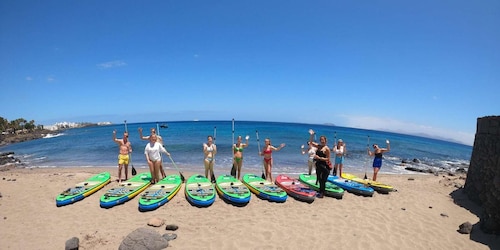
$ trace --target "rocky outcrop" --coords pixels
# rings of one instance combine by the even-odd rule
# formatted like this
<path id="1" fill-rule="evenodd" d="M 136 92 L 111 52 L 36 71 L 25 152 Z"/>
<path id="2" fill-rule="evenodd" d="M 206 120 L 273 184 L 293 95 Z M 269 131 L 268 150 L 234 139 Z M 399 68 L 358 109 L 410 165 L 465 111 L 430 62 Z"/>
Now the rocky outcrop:
<path id="1" fill-rule="evenodd" d="M 11 169 L 16 167 L 17 166 L 22 165 L 21 161 L 17 158 L 14 157 L 14 152 L 3 152 L 5 153 L 0 152 L 0 171 L 3 171 Z"/>
<path id="2" fill-rule="evenodd" d="M 16 134 L 17 133 L 9 134 L 4 134 L 0 135 L 0 146 L 8 144 L 16 143 L 26 141 L 42 138 L 48 134 L 53 133 L 57 133 L 57 131 L 53 131 L 42 129 L 38 129 L 33 131 L 24 133 L 20 133 Z"/>
<path id="3" fill-rule="evenodd" d="M 500 116 L 491 116 L 487 117 L 478 118 L 477 123 L 477 129 L 470 164 L 464 189 L 470 199 L 474 201 L 483 207 L 484 212 L 480 217 L 480 225 L 482 230 L 488 233 L 500 234 Z"/>

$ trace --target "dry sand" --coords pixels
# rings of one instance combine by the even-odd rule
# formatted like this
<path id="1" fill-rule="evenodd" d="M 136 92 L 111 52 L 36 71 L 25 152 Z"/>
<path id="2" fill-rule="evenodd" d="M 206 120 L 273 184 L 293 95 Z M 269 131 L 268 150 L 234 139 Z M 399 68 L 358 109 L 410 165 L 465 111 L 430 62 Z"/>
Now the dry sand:
<path id="1" fill-rule="evenodd" d="M 104 192 L 118 183 L 112 182 L 99 191 L 79 202 L 56 208 L 55 199 L 58 193 L 96 173 L 108 170 L 116 180 L 116 169 L 82 168 L 54 168 L 50 169 L 12 169 L 0 173 L 0 249 L 63 249 L 66 241 L 72 237 L 79 237 L 81 249 L 117 249 L 126 235 L 140 227 L 147 227 L 147 222 L 154 217 L 164 219 L 167 224 L 175 224 L 180 227 L 175 233 L 178 237 L 170 243 L 169 249 L 408 249 L 500 249 L 499 236 L 484 234 L 479 229 L 478 222 L 481 209 L 467 200 L 460 190 L 455 187 L 455 183 L 463 185 L 463 178 L 428 175 L 380 175 L 379 181 L 393 185 L 398 191 L 386 195 L 376 194 L 372 197 L 361 197 L 346 192 L 341 200 L 326 197 L 309 204 L 289 198 L 285 203 L 272 203 L 252 195 L 250 203 L 243 207 L 237 207 L 226 203 L 218 197 L 213 205 L 207 208 L 192 207 L 186 200 L 183 188 L 170 202 L 154 211 L 138 212 L 138 197 L 124 204 L 108 209 L 99 208 L 99 198 Z M 472 234 L 461 234 L 457 232 L 459 225 L 467 221 L 475 225 Z M 153 228 L 161 234 L 170 233 L 164 227 Z"/>

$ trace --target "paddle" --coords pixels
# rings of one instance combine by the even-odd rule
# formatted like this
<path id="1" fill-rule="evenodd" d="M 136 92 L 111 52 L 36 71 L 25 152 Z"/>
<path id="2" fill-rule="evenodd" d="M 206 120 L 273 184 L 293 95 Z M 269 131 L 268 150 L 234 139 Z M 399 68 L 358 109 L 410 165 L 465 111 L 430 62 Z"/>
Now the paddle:
<path id="1" fill-rule="evenodd" d="M 369 179 L 367 177 L 366 168 L 368 164 L 365 164 L 365 171 L 364 180 Z M 369 142 L 370 138 L 368 134 L 367 139 L 367 147 L 369 151 Z"/>
<path id="2" fill-rule="evenodd" d="M 160 127 L 157 121 L 156 125 L 157 129 L 156 127 L 157 135 L 160 136 L 161 136 L 160 133 L 160 129 L 159 129 Z M 161 172 L 164 173 L 165 173 L 163 167 L 164 166 L 163 161 L 163 157 L 161 157 Z M 162 139 L 162 143 L 161 143 L 163 147 L 163 137 Z M 165 175 L 166 177 L 166 174 Z"/>
<path id="3" fill-rule="evenodd" d="M 334 132 L 334 147 L 336 147 L 337 141 L 337 135 L 335 130 Z M 333 167 L 332 173 L 335 177 L 336 176 L 337 168 Z M 339 177 L 341 177 L 340 175 Z"/>
<path id="4" fill-rule="evenodd" d="M 184 184 L 185 181 L 185 178 L 182 173 L 177 166 L 169 154 L 168 158 L 169 157 L 171 161 L 174 166 L 179 172 L 180 178 L 181 176 L 181 180 Z M 165 125 L 159 126 L 158 122 L 157 124 L 157 135 L 160 136 L 160 132 L 159 128 L 161 127 L 162 128 L 167 128 L 169 127 Z M 162 169 L 163 167 L 163 157 L 161 158 L 162 162 Z M 163 139 L 162 137 L 162 142 L 164 142 Z"/>
<path id="5" fill-rule="evenodd" d="M 178 167 L 170 155 L 168 156 L 174 166 L 179 172 L 181 179 L 181 180 L 184 184 L 185 181 L 185 178 L 182 173 L 179 169 Z"/>
<path id="6" fill-rule="evenodd" d="M 232 167 L 230 173 L 233 177 L 236 177 L 236 168 L 234 163 L 234 147 L 233 149 L 233 162 Z M 234 146 L 234 127 L 235 121 L 233 117 L 232 122 L 232 142 L 233 148 Z"/>
<path id="7" fill-rule="evenodd" d="M 137 172 L 133 164 L 132 163 L 132 154 L 129 154 L 129 158 L 132 168 L 132 176 L 134 176 L 138 173 Z M 124 120 L 125 132 L 127 132 L 128 134 L 127 122 L 128 121 Z"/>
<path id="8" fill-rule="evenodd" d="M 211 181 L 213 182 L 217 181 L 216 180 L 213 168 L 212 166 Z M 213 141 L 215 145 L 216 137 L 216 126 L 214 126 L 214 130 Z M 215 160 L 215 153 L 213 156 L 213 160 Z"/>
<path id="9" fill-rule="evenodd" d="M 259 157 L 261 152 L 260 146 L 260 143 L 258 131 L 256 129 L 256 136 L 258 144 L 258 147 Z M 262 176 L 260 176 L 264 179 L 266 179 L 265 171 L 264 166 L 264 165 L 263 163 Z"/>

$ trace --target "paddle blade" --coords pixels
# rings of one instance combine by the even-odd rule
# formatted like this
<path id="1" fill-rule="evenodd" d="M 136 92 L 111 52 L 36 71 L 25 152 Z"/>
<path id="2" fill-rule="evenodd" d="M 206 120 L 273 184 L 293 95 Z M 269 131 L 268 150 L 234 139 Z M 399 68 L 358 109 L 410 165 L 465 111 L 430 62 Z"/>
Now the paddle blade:
<path id="1" fill-rule="evenodd" d="M 236 168 L 234 164 L 233 163 L 230 174 L 234 177 L 236 177 Z"/>
<path id="2" fill-rule="evenodd" d="M 366 171 L 364 177 L 365 180 L 368 179 L 367 176 Z"/>
<path id="3" fill-rule="evenodd" d="M 212 171 L 211 180 L 214 184 L 216 181 L 216 179 L 214 174 Z"/>
<path id="4" fill-rule="evenodd" d="M 181 172 L 179 172 L 182 183 L 186 182 L 185 181 L 185 178 Z"/>
<path id="5" fill-rule="evenodd" d="M 134 166 L 132 164 L 132 174 L 134 177 L 137 173 L 137 172 Z"/>
<path id="6" fill-rule="evenodd" d="M 262 179 L 266 179 L 266 177 L 263 171 L 261 177 Z"/>

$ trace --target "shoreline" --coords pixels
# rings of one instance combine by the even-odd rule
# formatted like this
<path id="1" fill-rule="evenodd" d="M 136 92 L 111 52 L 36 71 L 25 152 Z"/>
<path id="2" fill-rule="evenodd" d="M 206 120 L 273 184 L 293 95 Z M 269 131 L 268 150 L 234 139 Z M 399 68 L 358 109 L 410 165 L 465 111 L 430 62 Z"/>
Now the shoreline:
<path id="1" fill-rule="evenodd" d="M 112 182 L 94 194 L 76 203 L 56 208 L 55 198 L 60 192 L 94 174 L 106 171 L 111 172 L 112 180 L 116 179 L 116 168 L 62 168 L 16 168 L 0 172 L 0 219 L 0 227 L 6 229 L 0 232 L 0 249 L 61 249 L 69 238 L 79 237 L 81 249 L 117 249 L 124 237 L 139 227 L 149 227 L 161 234 L 172 233 L 163 227 L 154 228 L 146 225 L 151 218 L 164 219 L 166 224 L 178 224 L 177 239 L 169 242 L 169 249 L 263 249 L 302 249 L 306 241 L 311 248 L 324 249 L 357 249 L 361 248 L 380 249 L 494 249 L 500 247 L 499 236 L 484 234 L 478 227 L 480 207 L 470 203 L 456 186 L 463 186 L 464 180 L 457 176 L 438 176 L 426 174 L 402 175 L 380 174 L 378 181 L 392 185 L 399 191 L 386 195 L 376 194 L 372 197 L 361 197 L 346 192 L 341 200 L 330 198 L 317 199 L 311 204 L 301 202 L 289 197 L 285 203 L 273 203 L 257 198 L 253 193 L 249 203 L 243 207 L 236 207 L 224 202 L 218 195 L 214 204 L 207 208 L 198 208 L 190 205 L 184 195 L 184 185 L 173 199 L 158 209 L 148 212 L 138 212 L 138 197 L 110 209 L 99 208 L 99 198 L 108 189 L 117 186 L 117 182 Z M 474 225 L 472 235 L 457 233 L 459 225 L 467 221 Z M 186 178 L 194 172 L 182 172 Z M 141 169 L 139 173 L 147 170 Z"/>

